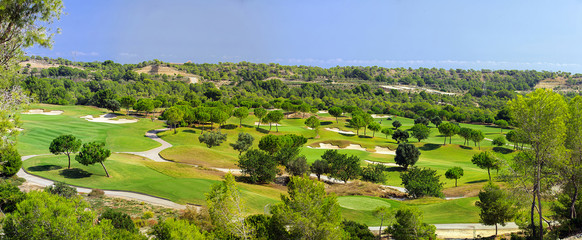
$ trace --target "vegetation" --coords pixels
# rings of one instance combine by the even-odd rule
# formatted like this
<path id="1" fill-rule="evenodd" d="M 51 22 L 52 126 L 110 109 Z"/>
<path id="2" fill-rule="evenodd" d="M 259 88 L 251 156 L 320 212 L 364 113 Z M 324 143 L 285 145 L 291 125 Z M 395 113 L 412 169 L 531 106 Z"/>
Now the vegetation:
<path id="1" fill-rule="evenodd" d="M 53 140 L 50 145 L 49 150 L 51 153 L 56 155 L 63 154 L 67 155 L 69 164 L 68 167 L 70 169 L 71 162 L 70 155 L 77 152 L 81 146 L 82 143 L 81 140 L 72 135 L 61 135 Z"/>
<path id="2" fill-rule="evenodd" d="M 440 182 L 439 177 L 434 170 L 429 169 L 425 168 L 412 167 L 406 172 L 401 174 L 402 183 L 405 187 L 410 197 L 415 198 L 419 198 L 425 196 L 443 197 L 442 191 L 443 187 L 443 183 Z"/>
<path id="3" fill-rule="evenodd" d="M 407 170 L 409 166 L 414 166 L 418 160 L 421 153 L 420 152 L 417 147 L 411 144 L 404 143 L 400 144 L 399 143 L 394 160 L 397 164 L 401 166 L 406 170 Z"/>

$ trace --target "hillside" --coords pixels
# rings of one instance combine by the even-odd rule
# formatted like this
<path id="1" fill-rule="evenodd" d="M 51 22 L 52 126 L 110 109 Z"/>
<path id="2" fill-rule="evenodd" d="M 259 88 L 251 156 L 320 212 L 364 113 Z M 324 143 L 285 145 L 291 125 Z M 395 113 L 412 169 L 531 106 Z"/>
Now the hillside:
<path id="1" fill-rule="evenodd" d="M 200 80 L 200 76 L 199 76 L 182 71 L 176 69 L 171 67 L 166 66 L 154 65 L 149 65 L 144 67 L 133 70 L 138 73 L 146 73 L 151 75 L 162 74 L 168 75 L 171 76 L 176 76 L 180 75 L 186 77 L 190 80 L 190 83 L 198 83 Z"/>

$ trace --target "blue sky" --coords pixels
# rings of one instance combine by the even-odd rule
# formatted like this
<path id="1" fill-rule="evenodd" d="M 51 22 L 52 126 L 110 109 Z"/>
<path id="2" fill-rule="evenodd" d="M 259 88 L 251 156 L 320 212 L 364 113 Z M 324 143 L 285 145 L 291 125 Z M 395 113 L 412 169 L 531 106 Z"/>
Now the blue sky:
<path id="1" fill-rule="evenodd" d="M 61 34 L 56 35 L 53 49 L 28 48 L 29 54 L 88 61 L 112 60 L 123 63 L 137 63 L 147 60 L 158 59 L 168 62 L 186 62 L 207 63 L 247 61 L 261 63 L 275 62 L 286 65 L 306 65 L 326 67 L 350 65 L 396 67 L 408 67 L 480 69 L 532 69 L 582 73 L 582 0 L 550 1 L 528 1 L 410 0 L 347 1 L 337 0 L 155 0 L 64 0 L 66 14 L 54 25 L 61 28 Z"/>

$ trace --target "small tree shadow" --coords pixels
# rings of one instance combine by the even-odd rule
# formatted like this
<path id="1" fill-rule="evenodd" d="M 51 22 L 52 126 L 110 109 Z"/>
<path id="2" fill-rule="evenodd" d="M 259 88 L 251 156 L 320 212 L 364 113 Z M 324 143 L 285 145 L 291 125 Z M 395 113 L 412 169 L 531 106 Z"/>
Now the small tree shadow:
<path id="1" fill-rule="evenodd" d="M 372 136 L 368 136 L 360 135 L 357 137 L 361 138 L 365 138 L 370 139 L 372 138 Z"/>
<path id="2" fill-rule="evenodd" d="M 53 165 L 40 165 L 38 166 L 33 166 L 26 169 L 29 171 L 37 172 L 44 171 L 48 171 L 62 169 L 62 167 L 61 166 Z"/>
<path id="3" fill-rule="evenodd" d="M 386 166 L 385 168 L 384 166 L 384 171 L 393 172 L 402 172 L 406 170 L 402 167 L 390 166 L 391 167 Z"/>
<path id="4" fill-rule="evenodd" d="M 238 127 L 238 125 L 232 124 L 228 124 L 224 125 L 220 128 L 225 129 L 234 129 Z"/>
<path id="5" fill-rule="evenodd" d="M 460 148 L 467 150 L 472 150 L 473 148 L 469 146 L 460 145 Z"/>
<path id="6" fill-rule="evenodd" d="M 63 169 L 59 174 L 64 177 L 66 178 L 73 179 L 77 179 L 90 177 L 93 174 L 78 168 L 73 168 L 71 169 Z"/>
<path id="7" fill-rule="evenodd" d="M 322 126 L 330 125 L 334 123 L 331 121 L 323 121 L 319 124 Z"/>
<path id="8" fill-rule="evenodd" d="M 499 146 L 495 147 L 494 146 L 493 151 L 494 151 L 498 153 L 504 154 L 508 154 L 514 152 L 514 150 L 509 149 L 502 147 L 497 147 Z"/>
<path id="9" fill-rule="evenodd" d="M 256 128 L 257 131 L 264 134 L 268 134 L 269 132 L 269 130 L 268 129 L 260 128 Z"/>
<path id="10" fill-rule="evenodd" d="M 476 183 L 481 183 L 489 181 L 486 179 L 482 180 L 478 180 L 466 182 L 467 183 L 471 184 Z"/>
<path id="11" fill-rule="evenodd" d="M 421 147 L 418 149 L 425 151 L 430 151 L 435 150 L 441 147 L 443 145 L 439 144 L 427 143 L 425 144 Z"/>
<path id="12" fill-rule="evenodd" d="M 186 129 L 181 132 L 192 133 L 196 133 L 196 131 L 191 129 Z"/>

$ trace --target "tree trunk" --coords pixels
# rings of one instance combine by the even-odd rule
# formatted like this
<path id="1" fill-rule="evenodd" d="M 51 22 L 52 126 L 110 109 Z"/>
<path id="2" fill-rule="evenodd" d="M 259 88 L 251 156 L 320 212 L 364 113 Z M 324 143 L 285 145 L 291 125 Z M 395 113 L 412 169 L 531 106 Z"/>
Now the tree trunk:
<path id="1" fill-rule="evenodd" d="M 534 188 L 532 192 L 533 192 L 533 198 L 530 213 L 530 217 L 532 233 L 532 236 L 536 237 L 536 230 L 534 220 L 535 222 L 534 216 L 536 197 L 535 190 L 536 186 L 534 183 Z"/>
<path id="2" fill-rule="evenodd" d="M 173 124 L 174 126 L 173 125 L 174 130 L 174 134 L 178 133 L 177 132 L 177 126 L 176 125 L 178 124 Z"/>
<path id="3" fill-rule="evenodd" d="M 457 179 L 455 179 L 455 187 L 457 187 Z"/>
<path id="4" fill-rule="evenodd" d="M 375 136 L 375 131 L 373 131 L 373 139 Z"/>
<path id="5" fill-rule="evenodd" d="M 495 224 L 495 231 L 496 229 L 495 236 L 499 235 L 498 234 L 498 226 L 496 222 Z"/>
<path id="6" fill-rule="evenodd" d="M 260 118 L 257 126 L 257 128 L 260 128 L 261 120 Z"/>
<path id="7" fill-rule="evenodd" d="M 382 228 L 384 216 L 383 218 L 382 216 L 381 221 L 381 222 L 379 230 L 379 234 L 378 235 L 380 240 L 381 238 L 382 232 Z"/>
<path id="8" fill-rule="evenodd" d="M 492 181 L 490 173 L 490 168 L 487 168 L 488 172 L 489 180 L 491 183 Z"/>
<path id="9" fill-rule="evenodd" d="M 72 168 L 71 167 L 71 163 L 70 154 L 71 153 L 67 154 L 68 158 L 68 169 Z"/>
<path id="10" fill-rule="evenodd" d="M 444 137 L 444 141 L 443 145 L 446 145 L 446 136 Z"/>
<path id="11" fill-rule="evenodd" d="M 542 212 L 542 206 L 540 197 L 541 197 L 540 191 L 541 185 L 541 162 L 539 165 L 538 163 L 536 181 L 538 186 L 537 187 L 536 195 L 537 195 L 538 206 L 539 224 L 540 224 L 539 228 L 540 240 L 543 240 L 543 224 L 542 219 L 543 221 Z"/>
<path id="12" fill-rule="evenodd" d="M 452 136 L 449 136 L 449 144 L 452 144 Z"/>
<path id="13" fill-rule="evenodd" d="M 100 162 L 100 163 L 104 169 L 107 177 L 110 177 L 110 175 L 109 175 L 107 170 L 104 165 L 103 162 Z"/>
<path id="14" fill-rule="evenodd" d="M 338 121 L 338 117 L 336 117 L 336 123 L 340 123 Z"/>
<path id="15" fill-rule="evenodd" d="M 242 117 L 239 121 L 239 127 L 242 128 Z"/>
<path id="16" fill-rule="evenodd" d="M 574 196 L 572 198 L 570 209 L 571 214 L 570 218 L 573 219 L 575 219 L 577 214 L 576 213 L 575 204 L 577 200 L 578 192 L 578 187 L 575 181 L 573 181 L 574 192 Z"/>
<path id="17" fill-rule="evenodd" d="M 320 181 L 320 177 L 321 175 L 320 174 L 316 174 L 316 175 L 318 179 L 318 181 Z"/>
<path id="18" fill-rule="evenodd" d="M 276 128 L 277 133 L 278 131 L 278 125 L 280 124 L 277 123 L 275 124 Z"/>
<path id="19" fill-rule="evenodd" d="M 272 123 L 269 123 L 269 133 L 271 131 L 272 127 Z"/>

